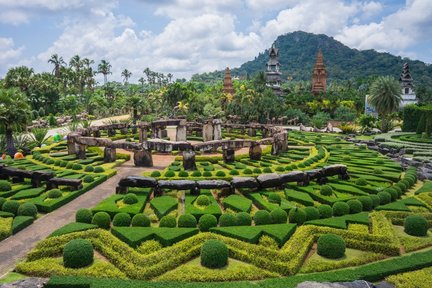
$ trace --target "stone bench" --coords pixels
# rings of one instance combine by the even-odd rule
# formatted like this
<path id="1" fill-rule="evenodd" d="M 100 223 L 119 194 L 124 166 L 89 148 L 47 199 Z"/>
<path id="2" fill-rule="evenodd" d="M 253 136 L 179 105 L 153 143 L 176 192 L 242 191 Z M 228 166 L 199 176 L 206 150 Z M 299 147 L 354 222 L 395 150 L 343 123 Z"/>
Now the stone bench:
<path id="1" fill-rule="evenodd" d="M 138 176 L 130 176 L 123 178 L 120 180 L 116 189 L 116 193 L 127 193 L 129 187 L 149 188 L 153 188 L 157 186 L 158 182 L 155 178 Z"/>
<path id="2" fill-rule="evenodd" d="M 83 188 L 82 181 L 81 179 L 77 179 L 59 178 L 50 178 L 47 184 L 47 190 L 55 189 L 59 187 L 57 186 L 70 186 L 72 191 L 78 190 Z"/>

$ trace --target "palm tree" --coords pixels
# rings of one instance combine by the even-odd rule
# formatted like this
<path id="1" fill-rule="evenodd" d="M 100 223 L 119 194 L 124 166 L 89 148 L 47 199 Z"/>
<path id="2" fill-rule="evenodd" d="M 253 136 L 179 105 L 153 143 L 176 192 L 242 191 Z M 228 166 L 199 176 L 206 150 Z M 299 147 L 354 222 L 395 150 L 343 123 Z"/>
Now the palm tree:
<path id="1" fill-rule="evenodd" d="M 386 124 L 389 113 L 390 114 L 397 111 L 399 108 L 401 100 L 402 102 L 401 89 L 399 84 L 396 80 L 389 76 L 381 76 L 375 80 L 372 84 L 370 88 L 370 95 L 368 99 L 370 103 L 376 110 L 382 119 L 382 132 L 386 132 Z"/>
<path id="2" fill-rule="evenodd" d="M 31 119 L 31 111 L 24 94 L 16 89 L 0 89 L 0 127 L 4 129 L 6 140 L 6 148 L 7 154 L 13 157 L 17 150 L 13 138 L 13 132 L 16 130 L 21 130 L 26 127 L 27 122 Z"/>
<path id="3" fill-rule="evenodd" d="M 144 88 L 145 80 L 143 77 L 140 77 L 138 81 L 139 82 L 141 83 L 141 88 L 143 89 Z"/>
<path id="4" fill-rule="evenodd" d="M 169 73 L 167 74 L 168 82 L 169 83 L 171 83 L 173 75 L 174 74 Z"/>
<path id="5" fill-rule="evenodd" d="M 109 62 L 105 60 L 101 60 L 101 62 L 98 66 L 98 70 L 97 72 L 104 75 L 104 84 L 108 83 L 107 82 L 107 75 L 113 73 L 109 70 L 111 70 L 112 66 Z"/>
<path id="6" fill-rule="evenodd" d="M 123 77 L 125 85 L 126 84 L 128 83 L 128 79 L 132 76 L 132 71 L 131 73 L 128 69 L 124 69 L 121 74 L 122 78 Z"/>
<path id="7" fill-rule="evenodd" d="M 18 66 L 20 67 L 16 67 L 9 69 L 4 79 L 4 87 L 7 88 L 11 88 L 16 87 L 20 88 L 21 91 L 27 93 L 31 85 L 32 79 L 34 75 L 34 70 L 25 66 Z"/>
<path id="8" fill-rule="evenodd" d="M 61 69 L 62 66 L 66 64 L 62 57 L 60 56 L 59 58 L 58 54 L 53 54 L 49 60 L 48 59 L 48 63 L 53 64 L 54 66 L 54 68 L 52 72 L 55 77 L 60 77 Z"/>

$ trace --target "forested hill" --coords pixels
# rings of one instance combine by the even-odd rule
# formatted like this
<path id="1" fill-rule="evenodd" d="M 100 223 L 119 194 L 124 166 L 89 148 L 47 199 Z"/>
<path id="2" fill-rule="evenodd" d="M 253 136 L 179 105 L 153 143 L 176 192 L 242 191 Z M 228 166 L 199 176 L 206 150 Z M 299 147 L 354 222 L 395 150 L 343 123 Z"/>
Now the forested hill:
<path id="1" fill-rule="evenodd" d="M 352 49 L 332 38 L 322 34 L 318 35 L 299 31 L 280 36 L 275 40 L 276 47 L 279 48 L 279 59 L 282 66 L 283 79 L 287 79 L 288 76 L 292 76 L 294 80 L 310 80 L 318 49 L 321 48 L 324 56 L 324 60 L 330 80 L 342 80 L 363 78 L 376 75 L 391 75 L 398 78 L 402 69 L 403 63 L 408 62 L 410 65 L 410 69 L 416 85 L 425 85 L 432 86 L 432 65 L 428 65 L 421 61 L 415 60 L 415 61 L 385 53 L 380 53 L 373 50 L 362 50 Z M 259 54 L 254 60 L 246 62 L 238 68 L 232 69 L 232 75 L 237 76 L 253 75 L 265 69 L 268 58 L 268 49 L 264 52 Z M 194 75 L 191 79 L 199 81 L 210 82 L 223 79 L 223 71 L 216 71 L 208 73 Z"/>

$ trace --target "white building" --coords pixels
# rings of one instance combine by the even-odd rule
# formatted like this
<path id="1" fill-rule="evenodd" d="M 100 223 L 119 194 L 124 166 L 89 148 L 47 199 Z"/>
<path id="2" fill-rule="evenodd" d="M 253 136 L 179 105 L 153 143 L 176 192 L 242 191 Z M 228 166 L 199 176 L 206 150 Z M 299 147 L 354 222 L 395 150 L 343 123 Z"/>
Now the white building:
<path id="1" fill-rule="evenodd" d="M 400 105 L 400 109 L 409 104 L 416 104 L 418 101 L 416 97 L 416 95 L 413 89 L 413 80 L 411 75 L 410 72 L 408 63 L 404 63 L 403 70 L 400 76 L 399 81 L 401 85 L 402 93 L 402 100 Z"/>

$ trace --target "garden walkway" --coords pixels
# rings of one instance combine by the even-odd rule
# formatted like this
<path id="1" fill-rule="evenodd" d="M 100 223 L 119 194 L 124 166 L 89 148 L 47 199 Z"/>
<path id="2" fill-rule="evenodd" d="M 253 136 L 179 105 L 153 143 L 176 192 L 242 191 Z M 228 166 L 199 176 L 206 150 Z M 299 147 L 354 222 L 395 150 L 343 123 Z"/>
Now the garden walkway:
<path id="1" fill-rule="evenodd" d="M 87 192 L 71 202 L 52 212 L 36 220 L 33 224 L 16 234 L 0 242 L 0 278 L 14 268 L 15 264 L 21 259 L 25 257 L 28 252 L 41 240 L 45 238 L 57 229 L 75 220 L 75 212 L 80 208 L 89 208 L 93 207 L 103 199 L 115 193 L 115 188 L 119 180 L 123 177 L 130 175 L 141 175 L 145 168 L 136 168 L 131 160 L 116 168 L 117 174 L 101 184 Z"/>

